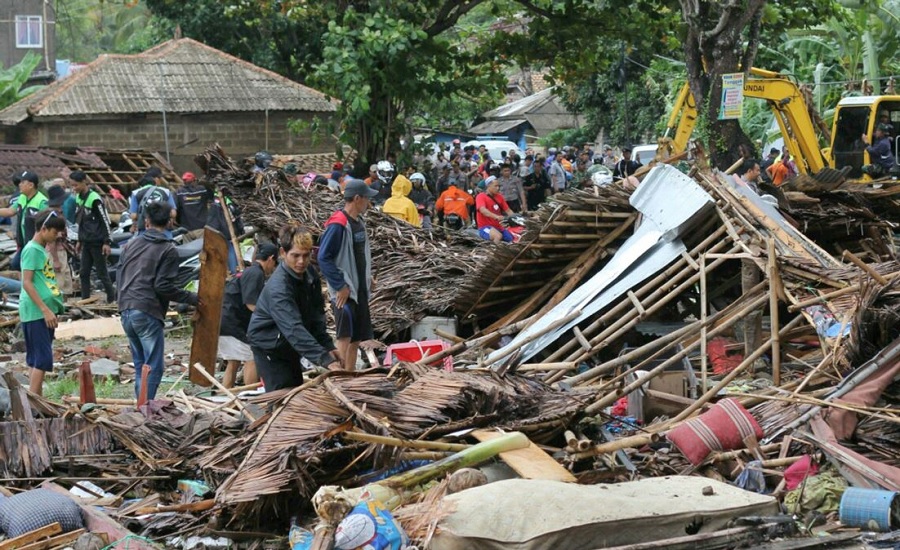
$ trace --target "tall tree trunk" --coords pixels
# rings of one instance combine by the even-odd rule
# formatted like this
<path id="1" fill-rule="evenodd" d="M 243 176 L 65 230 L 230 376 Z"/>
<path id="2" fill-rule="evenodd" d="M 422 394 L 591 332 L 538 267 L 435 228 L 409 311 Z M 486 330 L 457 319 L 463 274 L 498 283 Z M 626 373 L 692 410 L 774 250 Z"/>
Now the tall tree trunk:
<path id="1" fill-rule="evenodd" d="M 725 169 L 740 158 L 754 156 L 756 148 L 740 127 L 738 120 L 718 120 L 722 91 L 722 75 L 742 71 L 747 73 L 755 58 L 759 37 L 761 13 L 767 0 L 726 0 L 722 1 L 680 0 L 687 29 L 684 47 L 689 86 L 701 115 L 708 121 L 709 141 L 706 145 L 713 165 Z"/>

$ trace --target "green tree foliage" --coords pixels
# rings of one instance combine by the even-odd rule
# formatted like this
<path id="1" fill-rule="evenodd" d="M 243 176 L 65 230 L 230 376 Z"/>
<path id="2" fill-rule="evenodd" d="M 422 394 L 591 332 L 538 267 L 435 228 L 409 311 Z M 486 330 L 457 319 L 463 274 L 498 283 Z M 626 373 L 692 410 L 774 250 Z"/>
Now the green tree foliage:
<path id="1" fill-rule="evenodd" d="M 317 5 L 310 7 L 298 2 L 296 7 L 289 7 L 291 3 L 277 0 L 194 0 L 187 2 L 180 0 L 144 0 L 153 13 L 169 20 L 180 27 L 184 36 L 192 38 L 262 67 L 269 69 L 299 82 L 303 82 L 314 65 L 321 61 L 322 51 L 321 37 L 327 29 L 328 17 Z"/>
<path id="2" fill-rule="evenodd" d="M 154 16 L 142 1 L 104 0 L 55 0 L 57 43 L 57 56 L 76 62 L 86 63 L 92 61 L 99 55 L 105 53 L 137 53 L 172 37 L 174 32 L 174 25 L 167 20 Z"/>
<path id="3" fill-rule="evenodd" d="M 501 90 L 505 82 L 499 64 L 486 61 L 478 47 L 467 48 L 450 39 L 446 33 L 461 16 L 477 2 L 461 3 L 448 0 L 415 1 L 405 2 L 393 0 L 389 2 L 361 2 L 333 15 L 323 36 L 323 57 L 314 74 L 313 83 L 342 99 L 340 136 L 343 141 L 355 144 L 366 163 L 381 158 L 396 146 L 399 136 L 406 135 L 417 107 L 433 103 L 435 98 L 477 94 L 479 90 Z"/>
<path id="4" fill-rule="evenodd" d="M 41 61 L 41 57 L 37 53 L 29 51 L 23 59 L 18 63 L 8 68 L 4 68 L 0 64 L 0 109 L 3 109 L 31 94 L 44 86 L 35 86 L 23 87 L 32 73 Z"/>
<path id="5" fill-rule="evenodd" d="M 178 23 L 185 35 L 321 90 L 341 100 L 335 132 L 342 141 L 358 149 L 362 167 L 383 157 L 390 150 L 398 150 L 401 138 L 410 136 L 410 127 L 445 122 L 460 124 L 465 118 L 493 103 L 503 86 L 502 61 L 496 60 L 483 41 L 474 40 L 455 24 L 486 0 L 383 0 L 379 1 L 327 0 L 316 2 L 269 0 L 199 0 L 188 3 L 177 0 L 145 0 L 154 13 Z M 319 125 L 320 131 L 329 132 L 333 129 Z"/>

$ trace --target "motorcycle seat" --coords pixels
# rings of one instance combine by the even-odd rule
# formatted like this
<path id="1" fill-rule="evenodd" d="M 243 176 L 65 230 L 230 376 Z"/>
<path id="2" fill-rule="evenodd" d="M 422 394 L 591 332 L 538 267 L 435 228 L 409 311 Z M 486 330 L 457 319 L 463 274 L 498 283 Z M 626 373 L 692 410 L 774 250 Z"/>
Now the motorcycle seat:
<path id="1" fill-rule="evenodd" d="M 190 258 L 199 254 L 203 247 L 203 238 L 199 238 L 188 243 L 180 245 L 176 247 L 177 255 L 180 260 L 184 260 Z"/>

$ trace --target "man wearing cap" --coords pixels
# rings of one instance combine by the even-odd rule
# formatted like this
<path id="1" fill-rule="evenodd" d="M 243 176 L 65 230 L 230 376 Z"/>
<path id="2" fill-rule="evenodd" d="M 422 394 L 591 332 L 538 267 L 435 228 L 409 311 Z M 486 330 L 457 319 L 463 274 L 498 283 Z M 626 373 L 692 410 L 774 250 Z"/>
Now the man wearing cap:
<path id="1" fill-rule="evenodd" d="M 609 145 L 604 145 L 604 151 L 602 157 L 602 164 L 606 167 L 612 171 L 616 168 L 617 160 L 613 148 Z"/>
<path id="2" fill-rule="evenodd" d="M 332 215 L 326 223 L 319 242 L 318 262 L 322 273 L 325 277 L 331 297 L 335 320 L 338 352 L 345 370 L 355 370 L 359 343 L 373 338 L 369 307 L 372 285 L 371 252 L 365 226 L 361 217 L 368 209 L 377 192 L 358 179 L 349 180 L 344 190 L 344 207 Z"/>
<path id="3" fill-rule="evenodd" d="M 237 369 L 240 363 L 244 362 L 243 376 L 244 384 L 252 384 L 259 381 L 249 339 L 247 335 L 252 313 L 263 290 L 266 280 L 274 271 L 277 266 L 278 247 L 270 242 L 259 245 L 254 263 L 228 281 L 224 293 L 218 350 L 219 357 L 227 362 L 223 382 L 226 387 L 233 387 L 235 381 Z"/>
<path id="4" fill-rule="evenodd" d="M 876 127 L 874 134 L 874 139 L 872 144 L 864 133 L 861 138 L 867 146 L 865 151 L 869 154 L 870 164 L 863 165 L 862 172 L 874 178 L 878 178 L 887 175 L 892 167 L 894 162 L 894 158 L 891 151 L 890 135 L 893 129 L 891 125 L 887 123 L 879 123 Z"/>
<path id="5" fill-rule="evenodd" d="M 177 223 L 188 232 L 183 237 L 183 242 L 189 242 L 201 237 L 208 218 L 209 203 L 212 197 L 212 192 L 199 183 L 194 173 L 186 172 L 180 177 L 185 184 L 175 193 L 176 217 Z"/>
<path id="6" fill-rule="evenodd" d="M 622 150 L 623 158 L 616 163 L 613 175 L 614 178 L 619 178 L 624 179 L 635 174 L 634 173 L 643 165 L 641 163 L 631 159 L 631 154 L 632 152 L 630 147 L 623 147 Z"/>
<path id="7" fill-rule="evenodd" d="M 513 242 L 513 236 L 500 222 L 507 216 L 513 215 L 513 211 L 509 207 L 500 191 L 500 185 L 496 176 L 489 176 L 485 181 L 485 192 L 480 194 L 476 198 L 476 218 L 479 234 L 483 239 L 498 242 L 502 241 Z"/>
<path id="8" fill-rule="evenodd" d="M 116 294 L 108 272 L 106 259 L 111 250 L 110 223 L 105 205 L 99 194 L 89 186 L 84 173 L 80 171 L 73 171 L 69 177 L 73 184 L 76 206 L 76 222 L 78 226 L 78 242 L 75 252 L 80 254 L 80 268 L 81 294 L 82 300 L 91 297 L 91 272 L 95 269 L 106 293 L 107 303 L 114 303 Z"/>
<path id="9" fill-rule="evenodd" d="M 20 195 L 12 207 L 0 209 L 0 216 L 5 217 L 17 216 L 16 232 L 15 236 L 18 250 L 11 260 L 10 268 L 14 270 L 20 270 L 20 256 L 25 244 L 33 238 L 35 232 L 34 217 L 39 211 L 47 207 L 47 197 L 38 190 L 39 178 L 35 172 L 25 171 L 18 174 Z"/>

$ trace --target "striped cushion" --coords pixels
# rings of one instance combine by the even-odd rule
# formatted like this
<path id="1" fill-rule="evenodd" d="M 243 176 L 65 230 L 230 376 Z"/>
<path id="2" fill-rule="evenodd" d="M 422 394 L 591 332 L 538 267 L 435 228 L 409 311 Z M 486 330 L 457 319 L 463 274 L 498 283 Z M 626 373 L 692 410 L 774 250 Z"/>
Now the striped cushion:
<path id="1" fill-rule="evenodd" d="M 758 440 L 764 435 L 757 421 L 735 400 L 730 398 L 720 401 L 706 412 L 698 417 L 688 420 L 667 433 L 667 437 L 688 459 L 694 465 L 700 464 L 711 452 L 739 449 L 744 447 L 743 439 L 754 434 Z"/>

